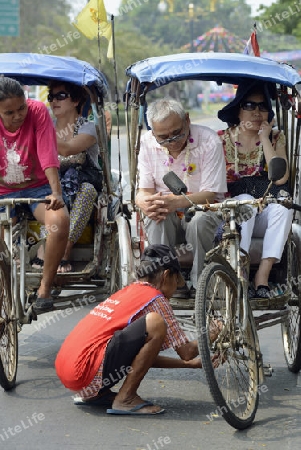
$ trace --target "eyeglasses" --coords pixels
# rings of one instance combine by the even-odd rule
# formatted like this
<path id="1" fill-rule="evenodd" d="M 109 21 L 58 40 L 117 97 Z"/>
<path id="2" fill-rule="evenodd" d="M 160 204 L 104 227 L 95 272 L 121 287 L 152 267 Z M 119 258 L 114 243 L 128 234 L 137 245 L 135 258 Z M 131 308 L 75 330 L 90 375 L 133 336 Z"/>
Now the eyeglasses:
<path id="1" fill-rule="evenodd" d="M 247 101 L 241 104 L 241 108 L 246 111 L 253 111 L 258 107 L 260 112 L 268 112 L 269 110 L 269 109 L 268 105 L 264 102 L 257 102 L 251 101 Z"/>
<path id="2" fill-rule="evenodd" d="M 160 141 L 155 137 L 155 138 L 159 145 L 163 145 L 172 143 L 177 142 L 177 141 L 182 139 L 185 135 L 185 132 L 182 132 L 185 126 L 184 124 L 181 130 L 181 133 L 170 138 L 165 139 L 161 141 Z"/>
<path id="3" fill-rule="evenodd" d="M 47 98 L 49 102 L 51 102 L 55 99 L 59 101 L 65 100 L 66 99 L 70 97 L 70 94 L 66 92 L 62 91 L 58 92 L 59 93 L 53 94 L 49 93 Z"/>

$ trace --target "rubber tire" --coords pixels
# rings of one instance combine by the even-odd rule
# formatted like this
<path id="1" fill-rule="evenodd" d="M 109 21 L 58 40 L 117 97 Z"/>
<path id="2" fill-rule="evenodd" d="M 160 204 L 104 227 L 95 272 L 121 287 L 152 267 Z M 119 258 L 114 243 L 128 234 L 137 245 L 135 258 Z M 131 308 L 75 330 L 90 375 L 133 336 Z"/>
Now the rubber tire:
<path id="1" fill-rule="evenodd" d="M 112 294 L 117 291 L 121 289 L 122 289 L 122 284 L 121 269 L 122 271 L 119 243 L 119 236 L 118 232 L 115 232 L 112 237 L 113 252 L 110 254 L 113 255 L 111 263 L 110 286 L 110 294 Z"/>
<path id="2" fill-rule="evenodd" d="M 205 267 L 199 279 L 195 298 L 197 337 L 202 363 L 211 394 L 217 406 L 216 414 L 210 415 L 210 421 L 217 415 L 222 415 L 225 420 L 233 427 L 240 430 L 248 428 L 253 422 L 258 407 L 259 395 L 258 391 L 259 377 L 259 363 L 257 357 L 255 330 L 251 327 L 252 312 L 249 307 L 246 334 L 237 333 L 237 278 L 235 273 L 232 269 L 216 262 L 212 262 Z M 214 343 L 210 342 L 207 323 L 213 325 L 211 313 L 215 313 L 213 317 L 222 323 L 222 330 L 215 339 Z M 232 311 L 231 315 L 235 320 L 230 320 L 226 327 L 225 304 L 225 292 L 229 293 L 232 300 Z M 211 357 L 218 355 L 217 359 L 221 359 L 218 368 L 214 368 Z M 218 286 L 218 291 L 210 289 L 213 285 Z M 225 290 L 220 290 L 223 285 Z M 215 309 L 210 309 L 210 304 Z M 239 382 L 235 381 L 239 377 Z M 219 297 L 215 297 L 218 293 Z"/>
<path id="3" fill-rule="evenodd" d="M 281 328 L 284 353 L 285 359 L 289 370 L 294 373 L 298 373 L 301 368 L 301 290 L 301 285 L 300 278 L 301 280 L 300 260 L 298 254 L 297 244 L 292 239 L 291 243 L 292 279 L 292 286 L 291 299 L 294 304 L 293 306 L 289 302 L 286 306 L 289 312 L 287 319 L 281 323 Z M 297 301 L 298 305 L 294 305 Z"/>
<path id="4" fill-rule="evenodd" d="M 16 381 L 18 358 L 18 344 L 17 321 L 13 314 L 10 279 L 11 275 L 9 260 L 5 261 L 6 257 L 2 257 L 9 254 L 6 246 L 3 241 L 0 241 L 0 253 L 2 256 L 0 260 L 0 317 L 5 320 L 0 323 L 0 384 L 6 391 L 14 388 Z"/>

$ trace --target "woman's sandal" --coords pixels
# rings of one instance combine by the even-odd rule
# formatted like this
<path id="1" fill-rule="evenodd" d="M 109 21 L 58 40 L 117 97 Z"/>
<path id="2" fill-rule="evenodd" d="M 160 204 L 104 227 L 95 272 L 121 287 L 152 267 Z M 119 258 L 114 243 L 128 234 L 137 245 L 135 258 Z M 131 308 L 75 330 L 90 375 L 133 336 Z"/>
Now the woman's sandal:
<path id="1" fill-rule="evenodd" d="M 69 260 L 61 260 L 60 264 L 59 264 L 57 273 L 66 273 L 73 272 L 73 267 Z M 62 268 L 63 268 L 63 266 L 66 270 L 63 271 L 58 269 Z M 69 265 L 69 269 L 68 271 L 68 267 Z"/>
<path id="2" fill-rule="evenodd" d="M 269 286 L 263 285 L 259 285 L 256 290 L 256 295 L 255 293 L 256 298 L 265 298 L 267 299 L 271 297 L 270 290 Z"/>
<path id="3" fill-rule="evenodd" d="M 32 259 L 30 263 L 31 263 L 32 268 L 38 270 L 42 270 L 44 265 L 44 260 L 40 259 L 37 255 L 36 257 Z"/>

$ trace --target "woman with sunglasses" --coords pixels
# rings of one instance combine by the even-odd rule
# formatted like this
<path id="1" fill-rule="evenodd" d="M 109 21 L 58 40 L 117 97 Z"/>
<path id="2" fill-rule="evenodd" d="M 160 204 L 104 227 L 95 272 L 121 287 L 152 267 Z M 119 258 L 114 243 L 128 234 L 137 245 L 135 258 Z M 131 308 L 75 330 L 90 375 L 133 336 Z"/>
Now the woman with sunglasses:
<path id="1" fill-rule="evenodd" d="M 70 260 L 72 248 L 82 234 L 90 218 L 99 187 L 93 184 L 93 179 L 83 178 L 80 167 L 88 167 L 88 173 L 96 169 L 100 182 L 102 176 L 98 161 L 98 148 L 96 131 L 94 123 L 86 120 L 82 117 L 81 113 L 88 97 L 86 91 L 81 87 L 70 83 L 58 81 L 52 81 L 49 85 L 49 92 L 48 99 L 52 112 L 55 117 L 54 123 L 55 127 L 60 164 L 60 170 L 64 199 L 70 211 L 70 227 L 68 240 L 63 257 L 58 268 L 58 273 L 65 273 L 73 270 Z M 42 248 L 33 262 L 33 267 L 37 268 L 43 264 Z"/>
<path id="2" fill-rule="evenodd" d="M 268 187 L 267 167 L 272 157 L 279 156 L 287 160 L 285 148 L 285 136 L 281 131 L 273 129 L 274 121 L 274 113 L 272 109 L 271 99 L 276 95 L 275 88 L 267 83 L 260 83 L 254 82 L 242 82 L 238 87 L 235 99 L 218 112 L 219 119 L 228 123 L 228 129 L 218 132 L 223 143 L 226 162 L 228 191 L 231 196 L 240 199 L 261 198 Z M 250 286 L 249 293 L 250 297 L 261 298 L 270 298 L 269 277 L 273 264 L 280 261 L 291 226 L 292 220 L 292 211 L 278 204 L 274 203 L 269 205 L 260 212 L 254 209 L 252 218 L 242 224 L 241 243 L 241 248 L 248 253 L 252 237 L 263 237 L 263 249 L 260 263 L 254 279 L 254 286 Z M 288 191 L 288 169 L 285 176 L 274 185 L 269 192 L 276 198 L 280 190 Z"/>

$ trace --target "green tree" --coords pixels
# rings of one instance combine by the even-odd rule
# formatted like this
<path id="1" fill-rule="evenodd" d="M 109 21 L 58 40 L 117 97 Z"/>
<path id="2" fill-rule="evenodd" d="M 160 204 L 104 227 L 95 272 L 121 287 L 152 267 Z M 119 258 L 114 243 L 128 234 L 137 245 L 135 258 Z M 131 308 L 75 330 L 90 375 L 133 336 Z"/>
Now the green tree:
<path id="1" fill-rule="evenodd" d="M 165 5 L 170 7 L 164 12 L 159 10 L 159 0 L 144 2 L 141 0 L 123 0 L 120 9 L 120 16 L 117 17 L 118 28 L 123 29 L 131 29 L 142 35 L 148 36 L 149 40 L 160 44 L 164 43 L 169 45 L 173 52 L 184 51 L 189 51 L 192 40 L 208 31 L 214 27 L 219 26 L 228 30 L 230 35 L 235 35 L 243 40 L 247 40 L 250 35 L 254 20 L 251 17 L 251 7 L 243 0 L 225 0 L 215 1 L 215 7 L 214 11 L 210 10 L 210 1 L 206 0 L 197 0 L 193 1 L 194 9 L 189 8 L 189 4 L 180 0 L 164 0 Z M 169 10 L 172 3 L 173 11 Z"/>
<path id="2" fill-rule="evenodd" d="M 301 39 L 301 4 L 295 0 L 278 0 L 269 7 L 265 7 L 261 6 L 260 12 L 260 16 L 258 18 L 258 28 L 261 30 L 267 30 L 271 32 L 276 34 L 287 35 L 291 35 Z"/>

